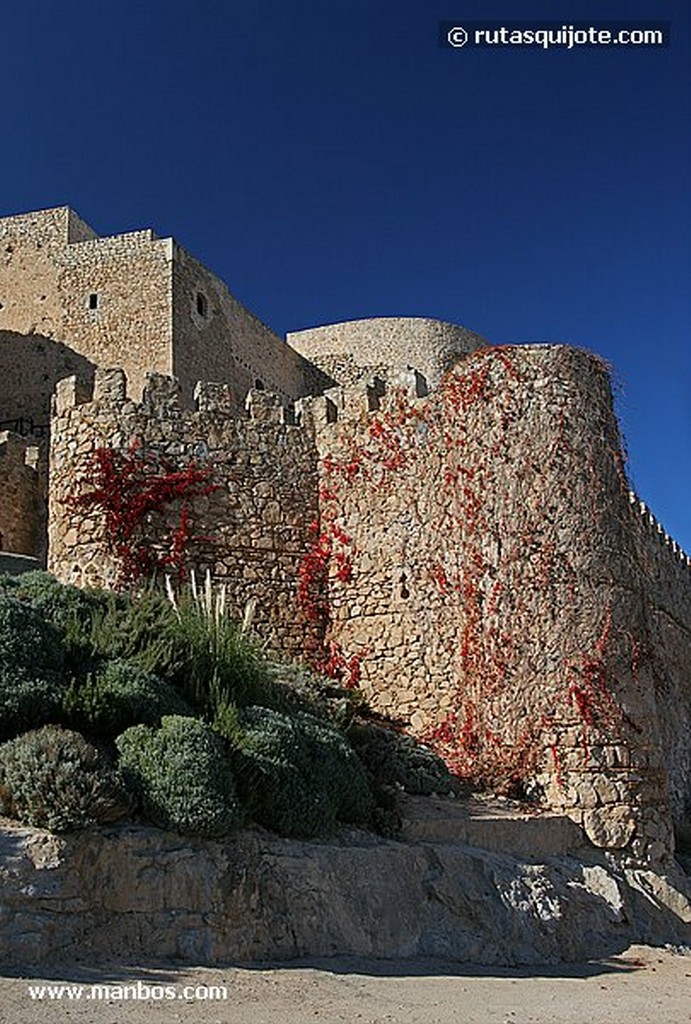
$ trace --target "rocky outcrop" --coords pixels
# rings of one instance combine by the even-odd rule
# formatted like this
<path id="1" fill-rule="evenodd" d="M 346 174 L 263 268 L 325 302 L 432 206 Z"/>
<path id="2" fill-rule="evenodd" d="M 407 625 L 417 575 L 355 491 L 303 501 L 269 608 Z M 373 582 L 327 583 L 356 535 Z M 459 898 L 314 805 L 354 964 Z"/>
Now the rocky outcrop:
<path id="1" fill-rule="evenodd" d="M 353 831 L 319 842 L 288 841 L 254 829 L 223 842 L 194 841 L 147 827 L 121 826 L 63 838 L 6 822 L 0 833 L 0 960 L 22 966 L 52 959 L 91 962 L 107 957 L 150 959 L 171 958 L 191 964 L 355 954 L 380 958 L 434 957 L 499 965 L 554 963 L 612 954 L 635 942 L 691 944 L 691 887 L 689 878 L 670 861 L 668 874 L 626 869 L 591 846 L 540 858 L 522 853 L 499 852 L 450 840 L 437 820 L 430 840 L 416 823 L 417 838 L 395 841 Z M 547 846 L 560 847 L 555 824 L 548 828 Z M 482 828 L 475 825 L 466 836 L 482 842 Z M 521 848 L 520 821 L 509 828 Z M 496 820 L 487 833 L 496 837 Z"/>

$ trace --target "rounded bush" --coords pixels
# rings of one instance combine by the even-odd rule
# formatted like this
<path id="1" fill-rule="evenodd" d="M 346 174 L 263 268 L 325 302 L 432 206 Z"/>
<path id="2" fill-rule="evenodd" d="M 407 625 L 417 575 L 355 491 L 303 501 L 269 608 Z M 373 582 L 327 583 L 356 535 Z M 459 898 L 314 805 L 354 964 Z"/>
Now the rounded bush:
<path id="1" fill-rule="evenodd" d="M 6 595 L 0 595 L 0 739 L 6 739 L 59 718 L 61 695 L 65 684 L 63 675 L 64 649 L 58 629 L 21 601 Z"/>
<path id="2" fill-rule="evenodd" d="M 65 653 L 59 629 L 31 607 L 15 597 L 0 594 L 0 666 L 12 669 L 25 669 L 29 675 L 41 675 L 52 672 L 61 672 L 64 665 Z"/>
<path id="3" fill-rule="evenodd" d="M 158 725 L 164 715 L 192 716 L 192 710 L 171 686 L 149 672 L 125 661 L 112 661 L 106 663 L 92 679 L 74 681 L 63 695 L 63 710 L 66 722 L 86 733 L 114 738 L 134 724 Z"/>
<path id="4" fill-rule="evenodd" d="M 106 599 L 106 592 L 79 588 L 73 585 L 60 583 L 54 576 L 47 572 L 36 570 L 15 577 L 15 583 L 11 595 L 28 604 L 42 616 L 59 626 L 64 626 L 70 621 L 77 619 L 85 621 L 91 617 L 95 609 L 103 605 Z"/>
<path id="5" fill-rule="evenodd" d="M 308 837 L 333 831 L 338 822 L 364 824 L 370 821 L 374 808 L 374 799 L 364 770 L 356 755 L 341 733 L 328 723 L 303 712 L 288 715 L 264 707 L 250 707 L 236 711 L 231 728 L 220 721 L 216 724 L 230 743 L 230 755 L 243 799 L 255 820 L 266 827 L 285 836 Z"/>
<path id="6" fill-rule="evenodd" d="M 410 736 L 367 723 L 355 725 L 350 728 L 348 737 L 364 765 L 378 784 L 397 787 L 410 794 L 427 795 L 434 793 L 445 793 L 458 788 L 458 781 L 452 776 L 444 762 L 430 749 Z"/>
<path id="7" fill-rule="evenodd" d="M 0 812 L 33 826 L 46 828 L 55 832 L 65 832 L 114 821 L 123 816 L 129 810 L 129 800 L 113 767 L 105 756 L 76 732 L 51 725 L 26 733 L 0 746 Z"/>
<path id="8" fill-rule="evenodd" d="M 30 674 L 24 669 L 12 669 L 0 663 L 0 741 L 9 739 L 48 723 L 61 722 L 61 706 L 64 689 L 64 683 L 61 677 L 48 673 L 44 676 Z"/>
<path id="9" fill-rule="evenodd" d="M 164 716 L 158 729 L 143 725 L 132 726 L 116 739 L 116 745 L 120 753 L 120 766 L 127 785 L 139 800 L 143 815 L 159 827 L 188 835 L 215 837 L 224 836 L 241 824 L 242 812 L 236 795 L 234 778 L 226 757 L 223 743 L 215 732 L 201 720 L 180 716 Z"/>

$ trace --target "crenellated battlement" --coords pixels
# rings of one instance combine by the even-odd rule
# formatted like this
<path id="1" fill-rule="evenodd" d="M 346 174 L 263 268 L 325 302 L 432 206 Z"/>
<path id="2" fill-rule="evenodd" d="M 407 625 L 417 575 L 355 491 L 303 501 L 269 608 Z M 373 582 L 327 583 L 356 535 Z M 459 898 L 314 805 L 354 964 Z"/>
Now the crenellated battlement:
<path id="1" fill-rule="evenodd" d="M 316 398 L 286 404 L 281 396 L 267 390 L 254 388 L 249 390 L 240 406 L 231 386 L 226 383 L 199 381 L 195 386 L 193 408 L 189 407 L 184 401 L 179 381 L 173 376 L 157 373 L 147 373 L 139 402 L 135 401 L 128 387 L 125 371 L 119 368 L 97 369 L 91 382 L 85 382 L 76 377 L 65 378 L 57 384 L 53 401 L 53 416 L 58 419 L 76 409 L 87 418 L 93 415 L 101 419 L 125 417 L 149 420 L 153 423 L 174 420 L 193 425 L 196 432 L 203 420 L 209 418 L 217 425 L 220 420 L 230 423 L 252 422 L 297 427 L 311 422 L 304 413 L 313 403 L 315 408 L 327 400 Z"/>
<path id="2" fill-rule="evenodd" d="M 685 551 L 667 531 L 646 503 L 632 490 L 628 490 L 629 501 L 635 512 L 639 514 L 640 520 L 646 528 L 648 535 L 669 551 L 673 558 L 684 566 L 691 568 L 691 557 Z"/>
<path id="3" fill-rule="evenodd" d="M 65 207 L 0 219 L 0 421 L 40 423 L 50 435 L 49 484 L 43 454 L 21 439 L 0 433 L 0 545 L 40 553 L 40 535 L 48 535 L 48 566 L 62 581 L 95 586 L 128 585 L 156 573 L 197 570 L 225 588 L 232 615 L 255 607 L 254 628 L 266 640 L 346 684 L 358 685 L 375 710 L 435 736 L 458 771 L 489 784 L 516 779 L 543 787 L 547 804 L 574 817 L 596 845 L 652 860 L 670 850 L 671 819 L 691 819 L 691 560 L 627 483 L 607 368 L 593 353 L 558 345 L 493 346 L 461 326 L 423 317 L 383 317 L 313 328 L 280 338 L 232 297 L 224 283 L 170 238 L 158 238 L 151 229 L 101 237 Z"/>

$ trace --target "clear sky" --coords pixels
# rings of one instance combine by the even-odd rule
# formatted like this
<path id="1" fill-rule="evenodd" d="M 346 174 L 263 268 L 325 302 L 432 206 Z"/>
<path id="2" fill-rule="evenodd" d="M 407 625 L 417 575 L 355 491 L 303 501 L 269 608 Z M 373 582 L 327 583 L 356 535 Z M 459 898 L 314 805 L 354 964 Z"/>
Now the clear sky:
<path id="1" fill-rule="evenodd" d="M 227 282 L 235 296 L 279 332 L 372 315 L 425 315 L 461 323 L 496 343 L 561 341 L 591 348 L 613 363 L 632 480 L 671 534 L 691 553 L 691 355 L 691 6 L 687 0 L 395 0 L 194 0 L 28 1 L 4 5 L 2 14 L 0 212 L 6 214 L 69 203 L 102 235 L 145 227 L 176 238 Z M 667 21 L 671 23 L 670 48 L 617 47 L 539 50 L 523 48 L 443 49 L 438 46 L 438 21 Z"/>

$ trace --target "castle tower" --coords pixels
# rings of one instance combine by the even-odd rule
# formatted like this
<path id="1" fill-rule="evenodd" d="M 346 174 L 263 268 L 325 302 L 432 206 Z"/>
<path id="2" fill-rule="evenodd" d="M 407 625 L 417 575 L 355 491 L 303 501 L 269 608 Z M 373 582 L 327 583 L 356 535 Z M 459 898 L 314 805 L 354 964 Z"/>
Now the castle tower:
<path id="1" fill-rule="evenodd" d="M 50 396 L 57 381 L 72 374 L 90 379 L 96 366 L 124 368 L 133 394 L 141 394 L 147 372 L 174 374 L 181 384 L 183 403 L 191 407 L 195 383 L 201 378 L 222 381 L 230 386 L 236 410 L 241 412 L 246 394 L 253 387 L 270 389 L 287 402 L 333 384 L 235 299 L 222 281 L 170 238 L 159 238 L 149 229 L 101 238 L 67 206 L 0 219 L 0 422 L 20 415 L 47 424 Z"/>

